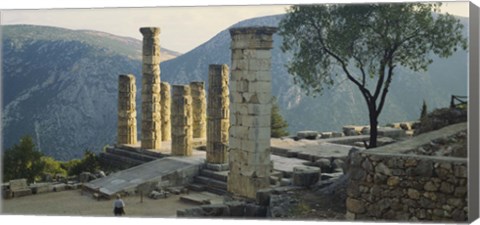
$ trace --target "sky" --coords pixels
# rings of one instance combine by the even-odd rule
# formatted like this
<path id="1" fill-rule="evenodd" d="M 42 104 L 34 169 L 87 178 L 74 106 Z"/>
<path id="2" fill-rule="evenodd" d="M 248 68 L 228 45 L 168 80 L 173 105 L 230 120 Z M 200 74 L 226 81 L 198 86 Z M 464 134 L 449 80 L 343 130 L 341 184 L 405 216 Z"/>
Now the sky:
<path id="1" fill-rule="evenodd" d="M 35 1 L 17 0 L 6 5 L 4 1 L 0 4 L 0 8 L 9 9 L 1 11 L 1 25 L 16 24 L 30 24 L 52 26 L 74 29 L 85 29 L 102 31 L 121 36 L 132 37 L 141 40 L 142 36 L 138 30 L 144 26 L 155 26 L 161 28 L 160 38 L 162 47 L 181 53 L 185 53 L 207 41 L 223 30 L 240 21 L 251 18 L 285 13 L 290 3 L 327 3 L 332 1 L 287 1 L 277 0 L 269 1 L 261 0 L 253 1 L 249 0 L 240 2 L 236 1 L 228 3 L 216 1 L 182 1 L 181 3 L 172 1 L 137 1 L 136 3 L 126 2 L 122 0 L 116 1 L 63 1 L 53 0 Z M 442 11 L 461 16 L 468 17 L 468 2 L 445 2 Z M 352 0 L 346 2 L 363 2 Z M 111 2 L 116 2 L 113 6 Z M 339 0 L 334 2 L 343 2 Z"/>

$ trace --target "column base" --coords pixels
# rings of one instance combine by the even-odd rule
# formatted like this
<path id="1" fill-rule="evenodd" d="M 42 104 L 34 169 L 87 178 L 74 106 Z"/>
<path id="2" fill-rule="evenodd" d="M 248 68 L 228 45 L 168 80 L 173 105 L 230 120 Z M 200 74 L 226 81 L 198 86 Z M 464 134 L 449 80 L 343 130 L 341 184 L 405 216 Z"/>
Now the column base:
<path id="1" fill-rule="evenodd" d="M 217 171 L 225 171 L 229 170 L 229 165 L 228 163 L 222 164 L 216 164 L 210 163 L 206 163 L 206 168 L 210 170 Z"/>

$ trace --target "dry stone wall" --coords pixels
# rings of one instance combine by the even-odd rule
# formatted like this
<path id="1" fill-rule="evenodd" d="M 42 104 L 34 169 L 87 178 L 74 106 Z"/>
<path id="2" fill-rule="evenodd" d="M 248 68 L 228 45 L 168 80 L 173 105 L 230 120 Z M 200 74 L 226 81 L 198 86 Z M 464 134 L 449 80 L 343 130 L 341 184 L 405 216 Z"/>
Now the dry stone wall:
<path id="1" fill-rule="evenodd" d="M 209 84 L 208 95 L 208 103 L 207 112 L 208 116 L 207 127 L 207 163 L 216 164 L 224 164 L 228 163 L 228 142 L 230 122 L 230 112 L 229 108 L 230 104 L 229 95 L 229 67 L 225 64 L 220 65 L 209 65 L 209 76 L 208 80 Z"/>
<path id="2" fill-rule="evenodd" d="M 270 186 L 269 178 L 271 170 L 270 149 L 270 128 L 271 102 L 272 98 L 271 91 L 271 50 L 273 42 L 272 34 L 276 32 L 276 28 L 269 27 L 230 28 L 231 40 L 232 38 L 231 49 L 232 65 L 230 85 L 231 97 L 231 121 L 229 143 L 229 162 L 228 191 L 236 195 L 251 198 L 255 198 L 257 190 Z"/>
<path id="3" fill-rule="evenodd" d="M 375 149 L 354 153 L 351 158 L 350 169 L 350 180 L 348 185 L 346 205 L 347 209 L 346 219 L 362 220 L 433 221 L 467 221 L 468 210 L 467 191 L 467 158 L 418 155 L 412 154 L 411 147 L 404 143 L 398 143 Z M 416 139 L 428 143 L 429 139 L 425 135 Z M 442 130 L 437 133 L 445 135 L 452 130 Z"/>
<path id="4" fill-rule="evenodd" d="M 171 91 L 170 85 L 166 82 L 161 82 L 161 110 L 162 114 L 161 119 L 161 133 L 162 141 L 170 141 L 171 139 L 171 123 L 170 119 L 171 115 L 171 98 L 170 89 Z"/>
<path id="5" fill-rule="evenodd" d="M 190 86 L 186 85 L 173 85 L 172 90 L 173 93 L 172 98 L 172 113 L 171 115 L 172 131 L 171 135 L 172 139 L 172 145 L 171 147 L 172 155 L 179 156 L 188 156 L 192 155 L 193 133 L 192 105 L 192 100 Z"/>
<path id="6" fill-rule="evenodd" d="M 130 74 L 128 75 L 119 75 L 118 94 L 118 113 L 117 142 L 119 145 L 124 144 L 137 144 L 137 133 L 136 110 L 136 90 L 135 77 Z"/>
<path id="7" fill-rule="evenodd" d="M 161 126 L 160 87 L 160 44 L 159 38 L 160 28 L 152 27 L 139 28 L 143 36 L 143 42 L 142 59 L 143 63 L 142 68 L 142 108 L 141 147 L 147 149 L 160 149 L 161 145 Z"/>
<path id="8" fill-rule="evenodd" d="M 204 82 L 191 82 L 190 85 L 192 99 L 193 119 L 193 138 L 206 138 L 206 113 L 207 108 L 205 91 Z"/>

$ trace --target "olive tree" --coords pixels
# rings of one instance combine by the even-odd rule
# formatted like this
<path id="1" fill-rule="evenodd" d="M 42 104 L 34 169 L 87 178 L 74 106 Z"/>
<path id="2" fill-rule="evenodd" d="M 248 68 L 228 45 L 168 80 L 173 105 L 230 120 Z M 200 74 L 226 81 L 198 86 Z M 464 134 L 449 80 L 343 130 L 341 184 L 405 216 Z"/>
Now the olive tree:
<path id="1" fill-rule="evenodd" d="M 378 118 L 383 109 L 396 68 L 400 66 L 416 71 L 425 71 L 432 62 L 432 55 L 446 58 L 459 48 L 467 49 L 467 41 L 462 34 L 463 25 L 452 15 L 439 13 L 440 3 L 391 3 L 389 4 L 367 4 L 299 5 L 290 7 L 286 15 L 279 25 L 279 32 L 283 37 L 282 50 L 293 52 L 293 59 L 287 64 L 288 72 L 294 76 L 295 83 L 300 85 L 308 94 L 321 94 L 326 87 L 330 87 L 336 82 L 335 76 L 341 76 L 355 85 L 365 100 L 368 110 L 371 133 L 368 148 L 377 147 L 377 134 Z"/>

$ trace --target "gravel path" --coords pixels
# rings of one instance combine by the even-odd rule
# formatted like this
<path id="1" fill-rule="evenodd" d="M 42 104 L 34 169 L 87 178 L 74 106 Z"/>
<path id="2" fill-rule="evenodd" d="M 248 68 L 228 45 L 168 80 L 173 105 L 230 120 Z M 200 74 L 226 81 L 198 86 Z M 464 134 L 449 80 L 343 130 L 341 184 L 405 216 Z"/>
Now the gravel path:
<path id="1" fill-rule="evenodd" d="M 53 216 L 57 215 L 82 216 L 99 216 L 106 217 L 113 216 L 113 200 L 102 200 L 98 201 L 87 195 L 82 195 L 80 190 L 72 190 L 69 191 L 45 193 L 5 200 L 2 200 L 2 214 L 11 215 L 49 215 Z M 166 199 L 153 200 L 146 197 L 143 198 L 143 203 L 140 203 L 140 196 L 128 196 L 123 199 L 126 205 L 125 211 L 128 217 L 146 217 L 167 218 L 176 217 L 176 210 L 193 207 L 196 205 L 179 201 L 180 195 L 173 195 Z"/>

